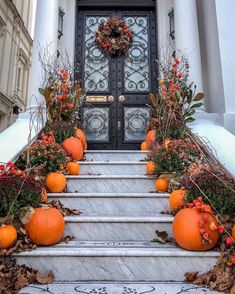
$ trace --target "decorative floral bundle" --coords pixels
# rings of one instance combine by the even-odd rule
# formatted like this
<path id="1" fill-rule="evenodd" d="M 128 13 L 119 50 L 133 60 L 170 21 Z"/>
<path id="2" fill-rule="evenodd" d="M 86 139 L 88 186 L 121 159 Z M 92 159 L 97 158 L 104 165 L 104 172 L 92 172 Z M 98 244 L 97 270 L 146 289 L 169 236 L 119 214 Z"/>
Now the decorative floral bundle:
<path id="1" fill-rule="evenodd" d="M 113 18 L 109 18 L 106 22 L 102 22 L 99 26 L 97 33 L 96 31 L 96 36 L 95 41 L 99 48 L 106 53 L 111 55 L 112 56 L 123 55 L 127 54 L 128 51 L 131 45 L 133 37 L 133 33 L 128 26 L 124 20 L 119 19 L 116 17 Z"/>

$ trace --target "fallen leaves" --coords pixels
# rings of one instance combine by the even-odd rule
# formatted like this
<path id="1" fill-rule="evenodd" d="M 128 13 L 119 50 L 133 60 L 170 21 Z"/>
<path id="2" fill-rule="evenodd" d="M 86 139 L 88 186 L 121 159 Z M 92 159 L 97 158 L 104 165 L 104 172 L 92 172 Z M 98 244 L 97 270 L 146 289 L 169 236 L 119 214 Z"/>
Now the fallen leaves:
<path id="1" fill-rule="evenodd" d="M 226 293 L 235 294 L 235 267 L 230 261 L 230 257 L 234 254 L 235 248 L 222 252 L 218 259 L 217 263 L 212 270 L 198 276 L 198 272 L 189 272 L 185 274 L 185 281 L 190 282 L 196 285 L 204 286 L 212 290 L 220 291 Z"/>
<path id="2" fill-rule="evenodd" d="M 47 203 L 47 204 L 51 207 L 55 208 L 59 210 L 63 216 L 74 215 L 80 215 L 80 212 L 76 209 L 72 209 L 65 207 L 64 206 L 59 200 L 54 200 Z"/>
<path id="3" fill-rule="evenodd" d="M 7 257 L 1 257 L 0 260 L 0 294 L 10 294 L 8 293 L 14 294 L 18 293 L 20 289 L 21 289 L 29 284 L 35 283 L 38 284 L 48 284 L 54 282 L 54 277 L 52 272 L 45 273 L 41 273 L 34 269 L 28 267 L 24 265 L 17 265 L 14 259 Z"/>
<path id="4" fill-rule="evenodd" d="M 164 244 L 169 243 L 174 241 L 173 238 L 169 238 L 168 234 L 166 233 L 168 232 L 162 231 L 157 231 L 156 229 L 156 234 L 153 240 L 152 241 L 152 242 L 156 242 L 162 244 Z"/>

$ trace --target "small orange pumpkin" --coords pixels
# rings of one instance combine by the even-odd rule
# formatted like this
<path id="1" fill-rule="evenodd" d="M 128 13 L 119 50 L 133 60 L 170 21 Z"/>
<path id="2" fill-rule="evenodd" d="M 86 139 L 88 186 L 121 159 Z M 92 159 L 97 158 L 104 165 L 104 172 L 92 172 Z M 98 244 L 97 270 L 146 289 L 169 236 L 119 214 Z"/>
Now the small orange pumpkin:
<path id="1" fill-rule="evenodd" d="M 147 146 L 146 141 L 145 141 L 141 143 L 141 150 L 144 151 L 148 150 Z"/>
<path id="2" fill-rule="evenodd" d="M 43 207 L 41 208 L 36 208 L 34 213 L 32 217 L 26 225 L 26 231 L 30 239 L 37 245 L 53 245 L 59 242 L 63 238 L 65 224 L 64 219 L 62 215 L 59 210 L 54 208 Z"/>
<path id="3" fill-rule="evenodd" d="M 5 225 L 4 223 L 1 227 L 0 225 L 0 249 L 7 249 L 11 247 L 13 245 L 17 238 L 17 232 L 14 226 L 10 225 Z"/>
<path id="4" fill-rule="evenodd" d="M 168 188 L 169 182 L 169 180 L 165 178 L 158 178 L 155 183 L 155 184 L 157 191 L 162 192 L 166 192 Z"/>
<path id="5" fill-rule="evenodd" d="M 154 162 L 151 161 L 147 163 L 146 168 L 146 173 L 149 175 L 153 175 L 154 174 L 156 170 L 156 166 Z"/>
<path id="6" fill-rule="evenodd" d="M 83 156 L 83 147 L 82 143 L 80 139 L 73 137 L 69 137 L 71 138 L 66 139 L 62 144 L 63 147 L 70 157 L 74 160 L 80 160 Z"/>
<path id="7" fill-rule="evenodd" d="M 55 193 L 59 193 L 63 191 L 66 185 L 66 179 L 65 175 L 58 173 L 56 173 L 52 172 L 47 175 L 45 182 L 45 184 L 50 191 L 50 192 Z"/>
<path id="8" fill-rule="evenodd" d="M 83 145 L 83 147 L 85 147 L 86 139 L 86 137 L 84 133 L 81 129 L 76 129 L 75 132 L 75 137 L 81 140 L 81 141 Z"/>
<path id="9" fill-rule="evenodd" d="M 68 171 L 70 175 L 78 175 L 80 171 L 80 165 L 78 163 L 74 162 L 68 162 L 66 166 L 66 170 Z"/>
<path id="10" fill-rule="evenodd" d="M 234 223 L 232 230 L 232 237 L 235 242 L 235 225 Z"/>
<path id="11" fill-rule="evenodd" d="M 146 140 L 147 148 L 148 150 L 152 149 L 153 146 L 159 143 L 156 140 L 156 130 L 154 129 L 155 130 L 151 130 L 147 133 Z"/>
<path id="12" fill-rule="evenodd" d="M 204 212 L 202 213 L 198 212 L 195 208 L 182 208 L 176 215 L 173 222 L 173 234 L 176 241 L 180 246 L 184 249 L 195 251 L 202 251 L 210 249 L 214 247 L 217 243 L 219 239 L 220 235 L 218 229 L 211 229 L 211 227 L 218 227 L 218 223 L 214 217 L 211 213 Z M 205 224 L 205 229 L 211 241 L 206 244 L 203 241 L 202 236 L 200 232 L 199 222 L 201 221 L 202 214 L 207 216 L 208 220 Z M 213 223 L 213 226 L 210 225 Z"/>
<path id="13" fill-rule="evenodd" d="M 169 201 L 170 210 L 173 211 L 177 210 L 185 205 L 185 197 L 187 193 L 187 190 L 177 189 L 179 190 L 175 190 L 170 194 Z"/>
<path id="14" fill-rule="evenodd" d="M 41 199 L 43 202 L 47 202 L 48 198 L 47 192 L 45 187 L 43 187 L 41 191 Z"/>

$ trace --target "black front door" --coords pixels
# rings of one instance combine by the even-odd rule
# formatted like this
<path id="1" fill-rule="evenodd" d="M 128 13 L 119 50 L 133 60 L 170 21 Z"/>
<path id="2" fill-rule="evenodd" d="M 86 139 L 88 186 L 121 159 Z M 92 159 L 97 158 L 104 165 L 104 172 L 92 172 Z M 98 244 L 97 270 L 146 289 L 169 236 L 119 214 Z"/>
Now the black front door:
<path id="1" fill-rule="evenodd" d="M 77 18 L 76 61 L 80 66 L 81 81 L 86 94 L 87 105 L 84 109 L 83 114 L 83 123 L 90 149 L 139 149 L 139 143 L 144 140 L 146 127 L 149 123 L 150 115 L 148 95 L 156 87 L 156 79 L 154 75 L 155 70 L 156 48 L 155 11 L 133 11 L 110 10 L 102 11 L 80 10 Z M 133 43 L 127 55 L 119 57 L 110 57 L 104 54 L 96 45 L 94 41 L 95 34 L 100 23 L 115 15 L 125 20 L 134 33 Z"/>

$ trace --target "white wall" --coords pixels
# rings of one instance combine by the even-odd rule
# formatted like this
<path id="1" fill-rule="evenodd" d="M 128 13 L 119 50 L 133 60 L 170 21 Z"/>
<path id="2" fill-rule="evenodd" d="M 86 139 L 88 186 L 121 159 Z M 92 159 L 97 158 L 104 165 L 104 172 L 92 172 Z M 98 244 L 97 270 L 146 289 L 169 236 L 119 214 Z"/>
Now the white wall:
<path id="1" fill-rule="evenodd" d="M 234 24 L 235 12 L 235 0 L 215 0 L 218 26 L 219 43 L 221 59 L 222 71 L 224 90 L 225 103 L 225 107 L 224 124 L 227 129 L 235 134 L 235 93 L 234 89 L 235 83 L 235 76 L 234 72 L 235 66 L 235 28 Z"/>
<path id="2" fill-rule="evenodd" d="M 174 0 L 157 0 L 156 2 L 157 16 L 157 27 L 158 47 L 158 58 L 161 59 L 161 57 L 165 52 L 166 54 L 166 45 L 172 54 L 173 53 L 175 49 L 175 45 L 173 40 L 172 42 L 170 35 L 169 37 L 170 29 L 169 22 L 169 18 L 168 14 L 174 6 Z"/>
<path id="3" fill-rule="evenodd" d="M 58 48 L 61 53 L 67 52 L 69 56 L 70 62 L 74 63 L 75 49 L 75 33 L 76 13 L 76 1 L 74 0 L 59 0 L 59 6 L 63 9 L 65 13 L 64 18 L 63 31 L 63 35 L 58 42 Z"/>
<path id="4" fill-rule="evenodd" d="M 224 113 L 225 111 L 224 93 L 222 72 L 219 43 L 217 21 L 215 2 L 214 0 L 207 0 L 205 1 L 197 0 L 198 23 L 199 25 L 200 46 L 201 50 L 202 70 L 204 88 L 205 98 L 205 104 L 207 112 L 218 113 Z"/>

